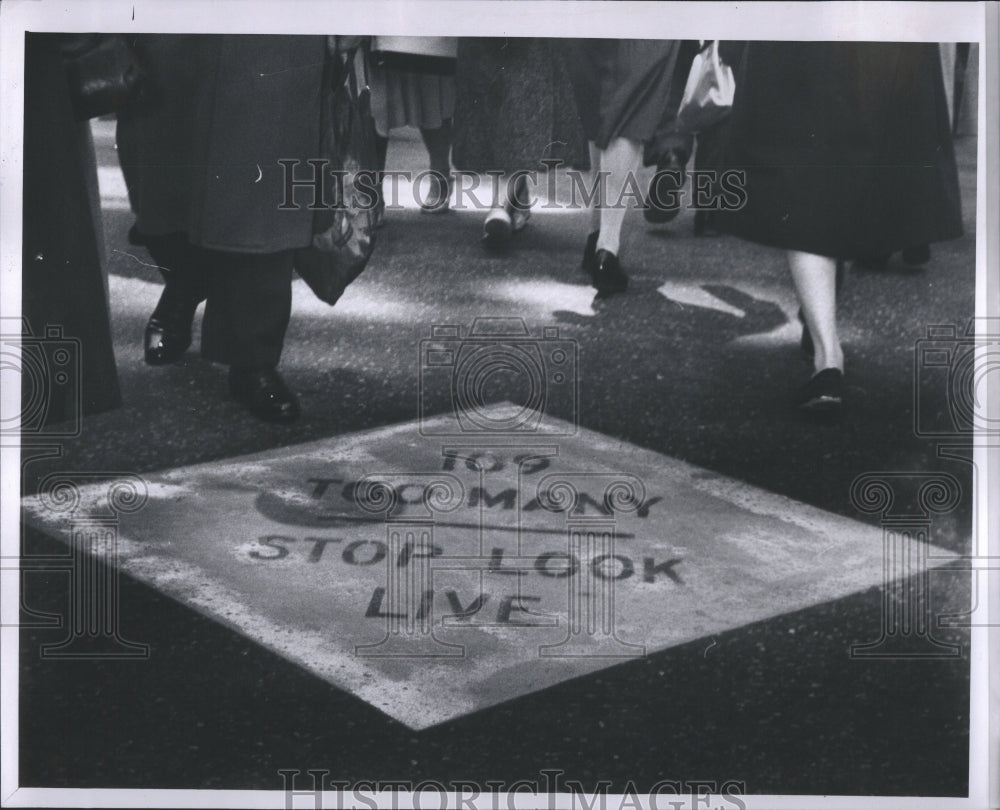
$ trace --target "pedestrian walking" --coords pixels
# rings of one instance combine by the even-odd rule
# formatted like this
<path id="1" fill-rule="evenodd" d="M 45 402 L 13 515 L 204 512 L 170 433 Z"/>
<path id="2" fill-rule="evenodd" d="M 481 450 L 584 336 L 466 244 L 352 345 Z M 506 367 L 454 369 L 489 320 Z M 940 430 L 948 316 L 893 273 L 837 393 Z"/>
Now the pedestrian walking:
<path id="1" fill-rule="evenodd" d="M 290 314 L 293 251 L 311 244 L 314 213 L 307 204 L 282 209 L 286 184 L 281 160 L 298 160 L 302 166 L 316 156 L 320 137 L 321 92 L 327 48 L 325 36 L 150 35 L 138 38 L 137 46 L 155 91 L 151 102 L 121 111 L 118 122 L 118 153 L 136 220 L 133 235 L 146 246 L 163 273 L 165 288 L 145 330 L 144 353 L 147 364 L 161 365 L 179 361 L 192 341 L 192 320 L 199 301 L 207 299 L 200 346 L 203 357 L 229 366 L 230 393 L 259 419 L 289 423 L 299 415 L 298 400 L 277 371 Z"/>
<path id="2" fill-rule="evenodd" d="M 457 53 L 457 39 L 440 37 L 404 37 L 376 36 L 372 43 L 372 110 L 377 136 L 376 142 L 380 171 L 384 171 L 390 133 L 394 129 L 409 126 L 418 128 L 429 156 L 429 192 L 421 199 L 420 210 L 425 213 L 441 213 L 449 210 L 453 184 L 450 171 L 450 156 L 452 136 L 452 121 L 455 103 L 455 68 Z"/>
<path id="3" fill-rule="evenodd" d="M 510 245 L 512 237 L 526 226 L 530 215 L 530 200 L 525 173 L 547 167 L 545 161 L 558 161 L 570 165 L 586 165 L 586 149 L 567 69 L 567 40 L 531 38 L 492 38 L 460 38 L 458 46 L 453 158 L 456 169 L 482 174 L 496 172 L 491 191 L 491 206 L 483 225 L 482 242 L 488 250 L 502 250 Z"/>
<path id="4" fill-rule="evenodd" d="M 738 76 L 725 165 L 745 173 L 746 204 L 740 210 L 716 212 L 719 228 L 751 241 L 784 249 L 813 351 L 814 375 L 796 394 L 795 403 L 805 410 L 836 410 L 842 405 L 844 357 L 837 326 L 836 295 L 838 263 L 962 236 L 958 182 L 937 45 L 918 43 L 814 42 L 750 42 Z"/>
<path id="5" fill-rule="evenodd" d="M 572 41 L 571 74 L 575 94 L 589 148 L 591 169 L 600 188 L 591 205 L 591 230 L 585 245 L 583 264 L 600 296 L 607 296 L 627 290 L 628 278 L 619 261 L 620 236 L 626 209 L 623 203 L 627 183 L 634 180 L 642 155 L 642 144 L 653 137 L 669 104 L 673 75 L 681 44 L 679 40 L 617 40 L 580 39 Z"/>

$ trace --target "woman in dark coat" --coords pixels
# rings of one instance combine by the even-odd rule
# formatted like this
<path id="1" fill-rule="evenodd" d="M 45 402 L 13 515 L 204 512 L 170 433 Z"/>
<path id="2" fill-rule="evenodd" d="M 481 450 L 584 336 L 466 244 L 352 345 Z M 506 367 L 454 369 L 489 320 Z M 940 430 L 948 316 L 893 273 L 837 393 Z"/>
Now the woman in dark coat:
<path id="1" fill-rule="evenodd" d="M 312 169 L 304 161 L 318 156 L 322 79 L 327 52 L 325 36 L 156 35 L 138 38 L 139 59 L 149 73 L 150 91 L 142 103 L 120 112 L 118 127 L 119 157 L 137 219 L 135 232 L 164 272 L 165 290 L 146 330 L 145 357 L 154 366 L 179 360 L 191 341 L 191 321 L 199 301 L 207 297 L 201 349 L 206 358 L 228 364 L 231 393 L 257 416 L 271 421 L 290 421 L 298 417 L 298 402 L 276 371 L 290 314 L 293 251 L 310 244 L 312 232 L 311 187 L 297 188 L 298 207 L 282 208 L 287 184 L 281 160 L 299 160 L 297 179 L 309 178 Z"/>
<path id="2" fill-rule="evenodd" d="M 807 329 L 814 345 L 815 376 L 798 392 L 797 405 L 809 410 L 838 408 L 841 404 L 843 357 L 835 319 L 837 261 L 869 256 L 962 236 L 958 183 L 937 45 L 918 43 L 751 42 L 747 48 L 737 80 L 725 165 L 745 172 L 746 205 L 736 212 L 719 212 L 719 228 L 750 240 L 785 249 Z"/>
<path id="3" fill-rule="evenodd" d="M 556 160 L 571 165 L 586 165 L 586 149 L 567 71 L 567 39 L 501 38 L 459 38 L 456 72 L 456 92 L 452 160 L 457 170 L 480 173 L 498 172 L 503 174 L 494 182 L 492 204 L 484 224 L 483 245 L 489 249 L 505 248 L 513 234 L 525 227 L 531 211 L 525 178 L 517 175 L 545 167 L 544 161 Z"/>

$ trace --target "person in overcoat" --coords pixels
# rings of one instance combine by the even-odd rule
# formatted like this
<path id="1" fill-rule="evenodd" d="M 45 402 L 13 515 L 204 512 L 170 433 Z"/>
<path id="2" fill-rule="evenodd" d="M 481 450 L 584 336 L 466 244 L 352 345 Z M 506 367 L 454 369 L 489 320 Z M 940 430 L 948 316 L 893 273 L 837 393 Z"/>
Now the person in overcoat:
<path id="1" fill-rule="evenodd" d="M 490 251 L 505 250 L 512 242 L 512 237 L 526 226 L 530 217 L 530 191 L 525 173 L 551 167 L 553 163 L 586 167 L 588 158 L 586 144 L 571 88 L 568 65 L 569 40 L 538 38 L 472 37 L 458 39 L 452 159 L 455 167 L 462 171 L 496 175 L 491 188 L 491 205 L 483 224 L 482 243 Z"/>
<path id="2" fill-rule="evenodd" d="M 281 160 L 299 161 L 294 180 L 310 180 L 313 170 L 305 161 L 319 156 L 321 95 L 328 40 L 321 36 L 198 35 L 151 35 L 137 38 L 136 49 L 150 86 L 142 99 L 118 114 L 118 152 L 136 221 L 133 240 L 146 245 L 164 275 L 165 289 L 145 331 L 145 359 L 153 366 L 177 361 L 191 343 L 191 320 L 200 301 L 207 298 L 201 344 L 203 357 L 228 364 L 231 394 L 257 416 L 270 421 L 293 421 L 300 413 L 297 399 L 276 371 L 290 315 L 293 251 L 311 243 L 313 189 L 307 185 L 290 187 Z M 290 189 L 295 205 L 285 204 Z"/>
<path id="3" fill-rule="evenodd" d="M 738 236 L 785 250 L 812 351 L 814 375 L 796 394 L 796 405 L 807 410 L 836 410 L 842 406 L 844 356 L 837 329 L 836 296 L 838 263 L 960 237 L 963 233 L 957 174 L 937 45 L 921 43 L 861 42 L 753 42 L 746 47 L 738 75 L 724 164 L 744 173 L 745 204 L 737 210 L 715 212 L 718 228 Z"/>

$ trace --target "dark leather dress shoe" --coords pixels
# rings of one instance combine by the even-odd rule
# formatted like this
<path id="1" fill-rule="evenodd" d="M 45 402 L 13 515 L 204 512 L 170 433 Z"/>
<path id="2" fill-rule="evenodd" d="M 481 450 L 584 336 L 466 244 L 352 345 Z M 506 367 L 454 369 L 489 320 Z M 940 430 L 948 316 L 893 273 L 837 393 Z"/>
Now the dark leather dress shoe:
<path id="1" fill-rule="evenodd" d="M 599 298 L 606 298 L 612 295 L 626 291 L 628 284 L 628 278 L 622 269 L 616 255 L 606 250 L 602 249 L 596 251 L 594 265 L 592 273 L 592 284 L 597 290 Z"/>
<path id="2" fill-rule="evenodd" d="M 185 332 L 184 326 L 160 318 L 154 314 L 147 323 L 144 336 L 144 358 L 146 363 L 154 366 L 171 364 L 181 359 L 192 342 L 191 330 L 189 321 Z"/>
<path id="3" fill-rule="evenodd" d="M 174 288 L 166 287 L 157 305 L 147 324 L 144 336 L 144 354 L 145 362 L 150 365 L 166 365 L 180 360 L 192 342 L 192 323 L 199 301 L 180 294 Z"/>
<path id="4" fill-rule="evenodd" d="M 287 423 L 296 420 L 300 414 L 300 407 L 294 394 L 287 386 L 274 368 L 246 369 L 231 367 L 229 373 L 229 383 L 231 395 L 254 415 L 265 421 Z"/>

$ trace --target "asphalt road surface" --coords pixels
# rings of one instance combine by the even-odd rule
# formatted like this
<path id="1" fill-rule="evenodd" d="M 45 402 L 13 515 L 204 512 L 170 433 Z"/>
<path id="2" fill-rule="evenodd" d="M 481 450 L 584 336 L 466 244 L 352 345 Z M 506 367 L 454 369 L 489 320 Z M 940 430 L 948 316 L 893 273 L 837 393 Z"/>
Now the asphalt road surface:
<path id="1" fill-rule="evenodd" d="M 914 359 L 930 325 L 951 325 L 961 336 L 974 312 L 976 139 L 957 140 L 966 236 L 937 246 L 927 267 L 910 269 L 896 256 L 883 272 L 850 267 L 839 305 L 846 356 L 846 408 L 837 420 L 809 418 L 792 409 L 788 399 L 810 370 L 799 356 L 795 300 L 782 254 L 727 237 L 694 237 L 690 210 L 666 226 L 650 227 L 636 210 L 627 217 L 620 256 L 632 282 L 628 293 L 597 304 L 578 265 L 589 222 L 584 212 L 537 210 L 508 255 L 490 255 L 478 244 L 483 214 L 472 209 L 428 217 L 411 208 L 389 212 L 370 266 L 335 308 L 320 304 L 298 280 L 281 371 L 302 400 L 303 418 L 291 427 L 259 423 L 227 398 L 225 370 L 200 359 L 194 346 L 181 363 L 161 369 L 143 365 L 141 335 L 162 283 L 146 252 L 128 244 L 129 214 L 114 154 L 112 124 L 96 122 L 113 332 L 125 403 L 120 410 L 86 418 L 81 436 L 63 445 L 61 458 L 24 459 L 25 493 L 49 470 L 147 473 L 412 420 L 418 415 L 419 343 L 435 324 L 470 324 L 475 316 L 522 316 L 532 330 L 554 325 L 580 348 L 580 398 L 555 413 L 589 428 L 841 515 L 879 525 L 879 515 L 861 514 L 848 497 L 852 480 L 866 472 L 947 472 L 963 484 L 961 505 L 929 522 L 932 542 L 960 554 L 972 551 L 972 466 L 957 429 L 952 438 L 919 436 L 928 426 L 947 434 L 955 421 L 946 380 Z M 539 781 L 542 769 L 553 768 L 591 788 L 606 779 L 619 791 L 631 780 L 641 793 L 662 779 L 742 782 L 749 793 L 965 795 L 968 784 L 969 667 L 967 629 L 935 628 L 935 638 L 962 646 L 963 656 L 950 659 L 851 659 L 849 646 L 879 637 L 883 596 L 878 588 L 649 655 L 417 733 L 208 618 L 127 577 L 122 582 L 120 613 L 123 634 L 151 645 L 148 661 L 43 661 L 38 648 L 66 635 L 26 614 L 21 647 L 20 784 L 34 786 L 282 789 L 281 769 L 324 769 L 339 780 Z M 26 573 L 24 605 L 35 613 L 66 614 L 67 585 L 61 575 Z M 934 615 L 967 609 L 970 585 L 959 573 L 931 577 Z M 420 169 L 427 162 L 414 132 L 401 132 L 390 147 L 390 169 Z M 59 553 L 59 542 L 28 532 L 24 543 L 31 554 Z M 448 392 L 439 392 L 428 407 L 446 410 Z"/>

